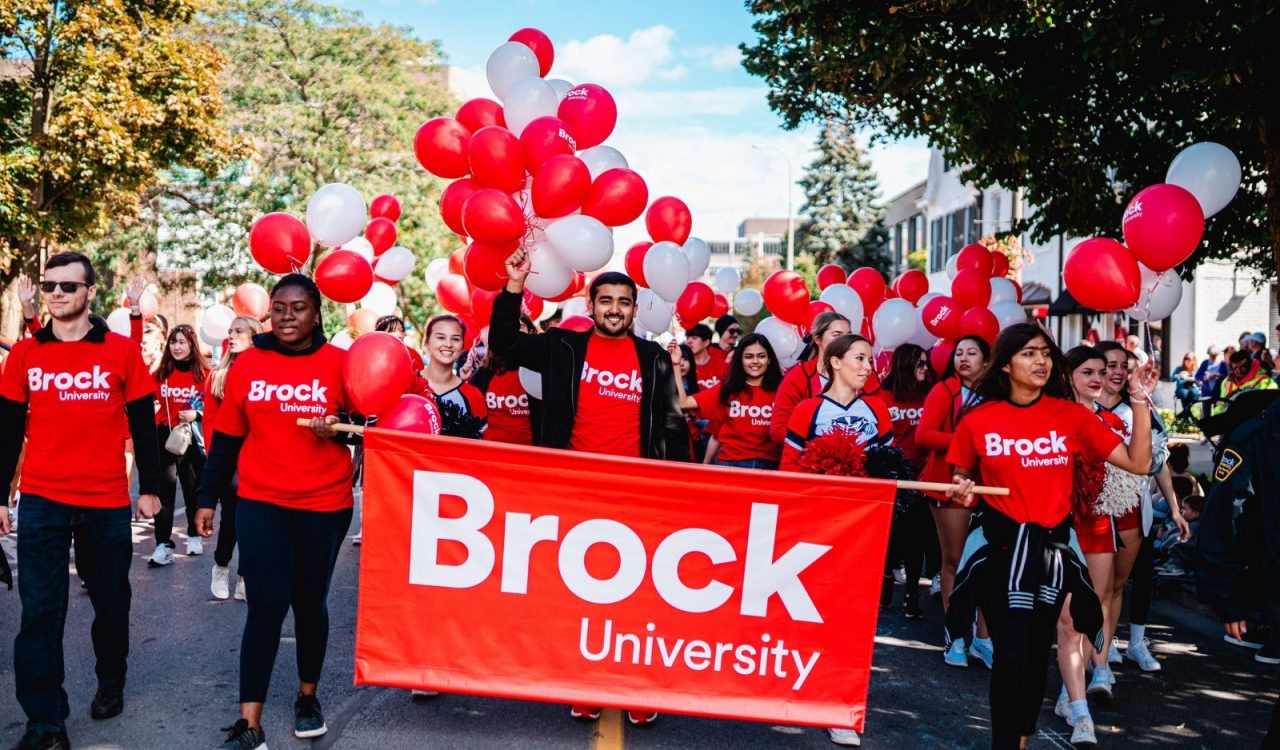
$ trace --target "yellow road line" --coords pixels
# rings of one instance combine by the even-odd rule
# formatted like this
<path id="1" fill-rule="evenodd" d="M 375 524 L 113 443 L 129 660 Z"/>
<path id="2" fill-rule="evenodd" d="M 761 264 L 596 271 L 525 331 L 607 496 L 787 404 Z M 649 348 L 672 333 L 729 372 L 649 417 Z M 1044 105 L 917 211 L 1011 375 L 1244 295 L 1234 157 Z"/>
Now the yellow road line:
<path id="1" fill-rule="evenodd" d="M 600 717 L 596 724 L 596 729 L 592 736 L 590 750 L 620 750 L 624 747 L 623 724 L 622 710 L 611 708 L 606 708 L 601 711 Z"/>

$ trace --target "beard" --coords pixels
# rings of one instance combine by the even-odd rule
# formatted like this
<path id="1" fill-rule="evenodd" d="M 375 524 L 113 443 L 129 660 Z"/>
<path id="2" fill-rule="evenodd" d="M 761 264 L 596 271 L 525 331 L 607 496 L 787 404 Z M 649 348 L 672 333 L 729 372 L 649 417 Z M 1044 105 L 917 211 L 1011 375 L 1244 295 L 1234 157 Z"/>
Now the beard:
<path id="1" fill-rule="evenodd" d="M 615 324 L 608 320 L 603 315 L 593 318 L 595 330 L 602 335 L 615 338 L 623 336 L 630 330 L 632 322 L 632 316 L 623 315 L 622 320 Z"/>
<path id="2" fill-rule="evenodd" d="M 77 302 L 73 300 L 68 302 L 62 312 L 56 312 L 50 306 L 50 314 L 53 319 L 62 322 L 74 320 L 82 316 L 86 311 L 88 304 L 87 295 L 84 300 Z"/>

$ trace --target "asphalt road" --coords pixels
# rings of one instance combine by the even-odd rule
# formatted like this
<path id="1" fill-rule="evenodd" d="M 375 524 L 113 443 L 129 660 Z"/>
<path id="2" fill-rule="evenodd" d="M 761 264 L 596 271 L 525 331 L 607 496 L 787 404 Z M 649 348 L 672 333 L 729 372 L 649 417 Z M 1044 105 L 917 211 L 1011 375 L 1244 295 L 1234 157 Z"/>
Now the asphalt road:
<path id="1" fill-rule="evenodd" d="M 624 728 L 616 713 L 607 713 L 599 725 L 573 722 L 564 706 L 450 694 L 415 704 L 404 690 L 352 686 L 359 547 L 345 545 L 340 558 L 330 600 L 332 630 L 320 695 L 331 731 L 317 741 L 297 741 L 291 734 L 295 669 L 291 620 L 287 620 L 264 720 L 271 749 L 415 750 L 422 748 L 636 749 L 733 748 L 833 749 L 823 730 L 665 715 L 651 728 Z M 90 721 L 87 708 L 95 686 L 89 628 L 92 612 L 87 596 L 73 584 L 65 643 L 71 711 L 68 728 L 76 749 L 178 750 L 215 748 L 236 716 L 237 662 L 244 603 L 213 600 L 208 589 L 212 556 L 180 557 L 170 568 L 148 569 L 144 561 L 153 548 L 149 524 L 135 524 L 136 560 L 133 569 L 132 652 L 125 714 L 107 722 Z M 1184 594 L 1173 590 L 1157 599 L 1148 633 L 1165 669 L 1146 675 L 1129 666 L 1119 668 L 1114 702 L 1093 705 L 1102 747 L 1253 748 L 1261 740 L 1280 681 L 1280 669 L 1253 662 L 1252 653 L 1223 644 L 1219 627 Z M 896 610 L 881 613 L 863 748 L 987 748 L 986 671 L 976 664 L 965 670 L 944 667 L 940 658 L 941 612 L 936 598 L 927 600 L 925 621 L 907 621 Z M 0 591 L 0 748 L 15 744 L 26 721 L 13 696 L 12 641 L 20 615 L 17 594 Z M 1067 748 L 1068 731 L 1046 699 L 1034 748 Z"/>

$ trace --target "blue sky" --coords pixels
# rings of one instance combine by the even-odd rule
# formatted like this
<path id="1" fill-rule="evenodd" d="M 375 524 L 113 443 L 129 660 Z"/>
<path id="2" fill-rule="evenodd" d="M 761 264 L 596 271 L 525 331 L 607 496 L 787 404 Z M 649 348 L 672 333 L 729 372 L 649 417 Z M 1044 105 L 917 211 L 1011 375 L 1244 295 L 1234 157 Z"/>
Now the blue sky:
<path id="1" fill-rule="evenodd" d="M 409 26 L 419 38 L 439 40 L 454 72 L 450 84 L 461 97 L 483 96 L 494 98 L 485 81 L 484 65 L 490 53 L 517 29 L 530 25 L 548 34 L 556 48 L 556 62 L 549 77 L 597 83 L 609 89 L 619 106 L 619 123 L 607 144 L 619 148 L 649 185 L 651 197 L 669 194 L 684 198 L 694 214 L 694 234 L 710 240 L 731 237 L 739 221 L 750 216 L 785 216 L 787 193 L 787 162 L 777 151 L 752 149 L 754 143 L 781 150 L 792 159 L 795 180 L 812 157 L 816 125 L 786 132 L 767 104 L 767 86 L 741 68 L 737 44 L 753 40 L 752 16 L 735 0 L 652 0 L 622 3 L 572 0 L 341 0 L 339 4 L 362 11 L 370 20 Z M 928 150 L 919 142 L 883 145 L 871 150 L 884 197 L 893 196 L 925 177 Z M 643 235 L 642 222 L 617 230 L 618 243 L 624 247 Z M 791 190 L 797 212 L 804 198 L 794 185 Z"/>

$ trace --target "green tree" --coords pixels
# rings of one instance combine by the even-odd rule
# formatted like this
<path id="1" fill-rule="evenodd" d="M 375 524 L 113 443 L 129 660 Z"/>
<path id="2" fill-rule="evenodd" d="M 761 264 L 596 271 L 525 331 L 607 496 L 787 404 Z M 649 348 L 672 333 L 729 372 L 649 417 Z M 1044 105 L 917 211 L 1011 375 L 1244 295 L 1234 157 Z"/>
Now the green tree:
<path id="1" fill-rule="evenodd" d="M 1205 239 L 1189 267 L 1208 257 L 1230 258 L 1274 276 L 1280 263 L 1280 72 L 1271 52 L 1280 33 L 1280 5 L 1233 0 L 1185 3 L 1121 0 L 1116 2 L 924 0 L 897 3 L 832 0 L 750 0 L 759 40 L 743 47 L 745 68 L 769 82 L 771 105 L 791 128 L 808 119 L 847 118 L 851 125 L 875 129 L 889 137 L 923 136 L 964 166 L 962 177 L 975 183 L 1020 186 L 1037 209 L 1032 230 L 1038 240 L 1057 234 L 1118 236 L 1123 205 L 1139 188 L 1163 181 L 1168 163 L 1180 148 L 1202 139 L 1220 142 L 1238 154 L 1244 170 L 1244 186 L 1231 205 L 1209 221 Z"/>
<path id="2" fill-rule="evenodd" d="M 886 274 L 891 272 L 891 262 L 887 253 L 887 234 L 879 227 L 883 209 L 875 205 L 879 195 L 878 180 L 866 152 L 858 146 L 852 130 L 840 121 L 826 120 L 816 142 L 818 157 L 807 166 L 800 183 L 807 197 L 800 213 L 807 217 L 797 244 L 799 250 L 812 254 L 819 264 L 837 263 L 849 269 L 869 265 Z"/>
<path id="3" fill-rule="evenodd" d="M 15 281 L 21 272 L 36 276 L 48 250 L 106 232 L 113 219 L 132 217 L 140 210 L 140 193 L 157 180 L 158 170 L 181 163 L 212 174 L 234 150 L 234 143 L 218 122 L 223 104 L 216 78 L 225 61 L 210 45 L 187 35 L 197 4 L 192 0 L 6 0 L 0 4 L 0 123 L 0 225 L 0 335 L 15 336 L 21 323 Z"/>

